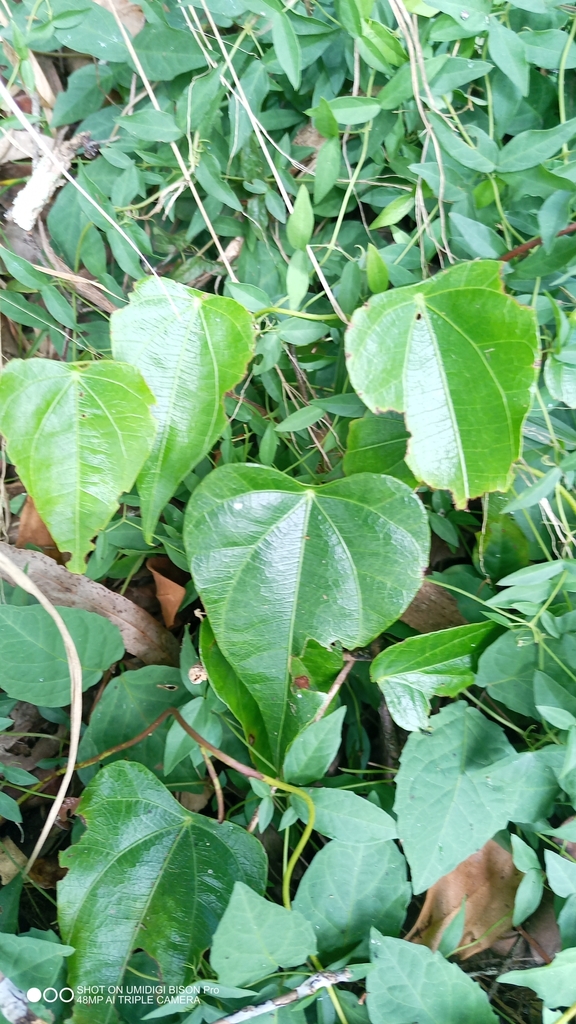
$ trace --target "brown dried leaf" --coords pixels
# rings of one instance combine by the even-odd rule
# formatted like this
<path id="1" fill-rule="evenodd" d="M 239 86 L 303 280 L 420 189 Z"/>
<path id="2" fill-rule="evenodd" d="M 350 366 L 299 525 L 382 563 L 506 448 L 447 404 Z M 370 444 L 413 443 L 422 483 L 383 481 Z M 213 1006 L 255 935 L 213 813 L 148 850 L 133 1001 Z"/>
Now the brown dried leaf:
<path id="1" fill-rule="evenodd" d="M 62 556 L 46 526 L 40 517 L 30 495 L 28 495 L 21 512 L 16 547 L 22 549 L 29 545 L 42 549 L 44 553 L 59 563 L 63 565 Z"/>
<path id="2" fill-rule="evenodd" d="M 80 799 L 79 797 L 66 797 L 62 803 L 55 822 L 62 828 L 66 830 L 70 828 L 71 823 L 70 819 L 75 815 Z"/>
<path id="3" fill-rule="evenodd" d="M 65 877 L 67 870 L 59 865 L 57 856 L 38 858 L 34 863 L 29 873 L 30 879 L 43 889 L 55 889 L 58 881 Z"/>
<path id="4" fill-rule="evenodd" d="M 115 303 L 102 293 L 102 289 L 111 295 L 112 293 L 89 275 L 88 271 L 82 271 L 77 274 L 73 274 L 65 262 L 59 258 L 50 245 L 43 223 L 38 221 L 38 232 L 41 242 L 42 250 L 51 266 L 54 275 L 73 284 L 79 295 L 95 305 L 104 312 L 112 314 L 119 306 Z M 35 268 L 42 270 L 46 268 L 40 266 Z"/>
<path id="5" fill-rule="evenodd" d="M 423 584 L 410 605 L 401 617 L 401 621 L 423 633 L 433 632 L 467 623 L 462 616 L 452 595 L 442 588 L 424 579 Z"/>
<path id="6" fill-rule="evenodd" d="M 6 885 L 18 875 L 27 862 L 27 857 L 8 836 L 2 840 L 2 844 L 0 848 L 0 878 L 2 885 Z"/>
<path id="7" fill-rule="evenodd" d="M 12 130 L 5 133 L 0 142 L 0 163 L 6 163 L 15 161 L 26 160 L 36 156 L 38 148 L 32 136 L 24 130 Z M 56 140 L 45 137 L 44 141 L 51 149 Z"/>
<path id="8" fill-rule="evenodd" d="M 212 785 L 207 781 L 201 793 L 196 793 L 187 791 L 183 791 L 177 794 L 177 798 L 183 807 L 190 811 L 199 812 L 206 806 L 213 795 L 214 791 Z"/>
<path id="9" fill-rule="evenodd" d="M 177 613 L 185 594 L 185 584 L 189 578 L 187 574 L 174 565 L 167 556 L 157 556 L 147 559 L 146 566 L 152 574 L 155 582 L 157 598 L 160 604 L 164 623 L 168 629 L 174 626 Z"/>
<path id="10" fill-rule="evenodd" d="M 459 954 L 462 960 L 492 946 L 495 941 L 511 932 L 515 893 L 523 875 L 513 865 L 512 856 L 494 841 L 490 840 L 481 850 L 469 857 L 454 870 L 439 880 L 428 890 L 424 904 L 416 923 L 405 938 L 415 943 L 427 945 L 433 950 L 437 949 L 444 931 L 459 911 L 464 897 L 466 898 L 465 922 L 460 946 L 470 946 Z"/>
<path id="11" fill-rule="evenodd" d="M 84 576 L 72 574 L 63 566 L 57 565 L 54 560 L 39 552 L 18 550 L 8 544 L 0 543 L 0 550 L 18 566 L 27 570 L 30 579 L 37 584 L 54 604 L 69 607 L 83 608 L 105 616 L 119 628 L 127 651 L 136 656 L 147 664 L 178 664 L 178 644 L 172 635 L 149 614 L 129 600 Z M 0 569 L 0 578 L 7 578 Z"/>
<path id="12" fill-rule="evenodd" d="M 114 14 L 114 8 L 120 20 L 132 37 L 143 29 L 145 22 L 145 18 L 141 8 L 128 0 L 93 0 L 98 4 L 107 10 Z"/>

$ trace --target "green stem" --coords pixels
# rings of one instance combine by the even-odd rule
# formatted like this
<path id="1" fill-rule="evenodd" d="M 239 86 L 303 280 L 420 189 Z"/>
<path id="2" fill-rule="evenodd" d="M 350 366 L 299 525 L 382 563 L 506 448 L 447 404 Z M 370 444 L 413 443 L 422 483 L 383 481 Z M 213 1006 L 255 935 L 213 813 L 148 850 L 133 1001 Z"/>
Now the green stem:
<path id="1" fill-rule="evenodd" d="M 526 624 L 533 630 L 541 616 L 546 611 L 562 588 L 569 574 L 566 571 L 560 574 L 559 580 L 549 597 L 539 610 L 532 620 Z"/>
<path id="2" fill-rule="evenodd" d="M 500 218 L 505 241 L 508 248 L 512 249 L 512 236 L 516 237 L 518 240 L 523 241 L 522 237 L 515 231 L 510 224 L 503 208 L 499 191 L 494 175 L 490 174 L 488 177 L 492 185 L 495 202 Z"/>
<path id="3" fill-rule="evenodd" d="M 557 488 L 560 495 L 566 500 L 570 507 L 573 512 L 576 513 L 576 501 L 565 487 L 559 484 L 558 483 Z"/>
<path id="4" fill-rule="evenodd" d="M 423 223 L 419 229 L 415 233 L 399 256 L 394 261 L 394 265 L 399 264 L 414 245 L 420 238 L 425 231 L 426 225 Z M 437 203 L 430 213 L 429 220 L 431 221 L 438 211 L 439 207 Z"/>
<path id="5" fill-rule="evenodd" d="M 453 592 L 458 593 L 486 607 L 490 611 L 496 610 L 490 606 L 486 601 L 478 597 L 470 592 L 463 589 L 441 581 L 428 578 L 428 582 Z M 525 620 L 518 617 L 498 607 L 497 612 L 508 618 L 513 622 L 520 623 L 526 625 Z"/>
<path id="6" fill-rule="evenodd" d="M 258 310 L 254 315 L 255 320 L 269 314 L 280 314 L 314 321 L 337 320 L 341 319 L 335 314 L 325 313 L 327 314 L 312 314 L 301 311 L 296 311 L 280 307 L 274 306 Z"/>
<path id="7" fill-rule="evenodd" d="M 468 698 L 480 708 L 485 713 L 489 715 L 507 728 L 511 729 L 523 737 L 525 736 L 525 731 L 518 727 L 485 705 L 477 698 L 467 690 L 462 692 L 462 695 Z"/>
<path id="8" fill-rule="evenodd" d="M 495 129 L 493 103 L 493 97 L 491 85 L 488 75 L 484 77 L 485 90 L 488 108 L 489 128 L 489 137 L 494 140 Z"/>
<path id="9" fill-rule="evenodd" d="M 566 114 L 565 91 L 565 75 L 567 62 L 569 54 L 576 32 L 576 15 L 572 20 L 572 25 L 563 50 L 561 57 L 558 74 L 558 96 L 559 118 L 561 124 L 565 123 L 567 119 Z M 569 154 L 567 143 L 564 143 L 562 147 L 562 154 L 565 163 L 568 162 Z"/>
<path id="10" fill-rule="evenodd" d="M 536 388 L 536 394 L 537 400 L 541 410 L 543 417 L 545 423 L 550 435 L 552 446 L 561 454 L 563 454 L 561 446 L 556 436 L 548 410 L 542 398 L 539 388 Z"/>
<path id="11" fill-rule="evenodd" d="M 308 809 L 308 820 L 301 837 L 294 850 L 286 868 L 283 878 L 282 891 L 284 905 L 286 909 L 291 910 L 290 885 L 294 869 L 308 841 L 313 830 L 315 818 L 315 805 L 308 793 L 304 790 L 269 776 L 263 775 L 260 777 L 269 785 L 296 795 L 306 802 Z"/>
<path id="12" fill-rule="evenodd" d="M 567 1024 L 576 1017 L 576 1002 L 575 1002 L 556 1020 L 555 1024 Z"/>
<path id="13" fill-rule="evenodd" d="M 334 249 L 336 245 L 338 237 L 347 208 L 348 202 L 353 192 L 367 155 L 370 133 L 372 126 L 372 121 L 369 121 L 363 130 L 363 141 L 360 155 L 353 174 L 348 184 L 338 215 L 331 238 L 326 251 L 320 265 L 324 265 Z M 370 97 L 376 72 L 372 71 L 369 80 L 365 96 Z"/>
<path id="14" fill-rule="evenodd" d="M 341 1005 L 336 992 L 333 986 L 329 986 L 327 989 L 328 995 L 332 1002 L 340 1024 L 348 1024 L 348 1022 Z M 315 956 L 311 956 L 310 960 L 318 972 L 322 972 L 324 969 L 319 959 Z"/>

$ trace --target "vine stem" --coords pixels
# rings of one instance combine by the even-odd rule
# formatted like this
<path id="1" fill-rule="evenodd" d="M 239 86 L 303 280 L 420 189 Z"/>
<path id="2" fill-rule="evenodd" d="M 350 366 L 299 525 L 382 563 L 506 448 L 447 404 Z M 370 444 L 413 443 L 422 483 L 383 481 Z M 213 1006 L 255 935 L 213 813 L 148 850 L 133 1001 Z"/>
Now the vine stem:
<path id="1" fill-rule="evenodd" d="M 568 57 L 576 32 L 576 17 L 573 16 L 571 28 L 562 53 L 558 73 L 558 97 L 559 119 L 561 124 L 566 123 L 565 82 L 565 74 Z M 569 152 L 567 142 L 562 145 L 562 154 L 565 163 L 568 162 Z"/>
<path id="2" fill-rule="evenodd" d="M 36 860 L 46 840 L 62 806 L 75 769 L 75 763 L 79 745 L 82 721 L 82 668 L 74 642 L 61 616 L 49 600 L 30 578 L 5 555 L 0 554 L 0 566 L 16 584 L 29 594 L 36 598 L 55 623 L 63 642 L 69 669 L 71 706 L 70 741 L 68 759 L 61 784 L 36 843 L 24 869 L 24 874 L 28 874 Z"/>
<path id="3" fill-rule="evenodd" d="M 290 310 L 279 306 L 272 306 L 257 311 L 253 316 L 256 320 L 268 314 L 280 314 L 308 320 L 318 321 L 333 320 L 341 320 L 336 314 L 325 313 L 327 314 L 312 314 L 301 311 Z"/>
<path id="4" fill-rule="evenodd" d="M 190 191 L 218 253 L 219 258 L 232 282 L 236 283 L 238 279 L 229 261 L 225 251 L 210 219 L 188 168 L 176 143 L 172 141 L 170 146 L 187 186 Z M 116 7 L 113 3 L 110 8 L 131 58 L 145 88 L 153 107 L 157 111 L 161 110 L 153 89 L 135 50 L 130 37 L 118 14 Z"/>
<path id="5" fill-rule="evenodd" d="M 226 66 L 231 76 L 242 104 L 251 123 L 253 130 L 286 208 L 288 214 L 292 214 L 294 207 L 278 169 L 275 164 L 262 133 L 261 127 L 253 112 L 228 51 L 205 0 L 200 1 L 211 30 L 219 46 Z M 350 321 L 341 308 L 326 278 L 312 246 L 310 243 L 306 247 L 306 252 L 330 303 L 335 313 L 342 322 L 346 324 Z"/>

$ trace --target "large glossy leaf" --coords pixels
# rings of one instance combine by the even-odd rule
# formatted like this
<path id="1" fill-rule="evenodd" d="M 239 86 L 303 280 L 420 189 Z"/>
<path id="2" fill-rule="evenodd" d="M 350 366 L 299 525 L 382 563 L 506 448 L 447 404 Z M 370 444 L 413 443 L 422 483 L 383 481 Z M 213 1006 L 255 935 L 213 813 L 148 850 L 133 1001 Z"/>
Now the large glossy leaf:
<path id="1" fill-rule="evenodd" d="M 498 262 L 482 261 L 458 265 L 426 282 L 376 295 L 354 315 L 346 340 L 350 378 L 359 395 L 374 413 L 389 409 L 405 412 L 410 438 L 406 462 L 416 477 L 432 486 L 451 489 L 458 506 L 465 506 L 469 498 L 490 490 L 506 490 L 511 483 L 510 466 L 520 453 L 520 431 L 529 407 L 531 390 L 535 379 L 536 326 L 533 312 L 503 293 Z"/>
<path id="2" fill-rule="evenodd" d="M 149 408 L 154 399 L 137 369 L 124 363 L 102 362 L 68 364 L 47 359 L 12 360 L 4 369 L 0 382 L 0 430 L 6 437 L 10 456 L 18 468 L 19 475 L 60 550 L 73 553 L 66 567 L 73 572 L 84 572 L 84 556 L 93 548 L 92 537 L 106 525 L 118 507 L 119 495 L 132 487 L 139 470 L 150 450 L 156 427 Z"/>
<path id="3" fill-rule="evenodd" d="M 411 892 L 404 858 L 394 843 L 389 841 L 363 845 L 356 845 L 333 841 L 324 846 L 315 856 L 301 881 L 293 905 L 314 927 L 321 955 L 347 952 L 367 936 L 370 921 L 387 934 L 398 935 L 404 919 Z"/>
<path id="4" fill-rule="evenodd" d="M 254 837 L 230 822 L 219 824 L 206 817 L 186 811 L 143 765 L 119 762 L 102 770 L 85 791 L 79 810 L 88 825 L 83 837 L 61 856 L 68 873 L 59 886 L 59 912 L 62 935 L 77 950 L 70 961 L 69 985 L 120 985 L 132 951 L 139 947 L 158 962 L 162 976 L 177 985 L 194 976 L 195 966 L 206 949 L 238 880 L 262 893 L 266 878 L 266 859 L 262 845 Z M 105 1024 L 114 1019 L 114 1006 L 76 1006 L 74 1019 L 80 1024 Z"/>
<path id="5" fill-rule="evenodd" d="M 257 702 L 250 691 L 227 662 L 217 644 L 208 619 L 203 620 L 200 631 L 200 650 L 202 661 L 214 690 L 219 697 L 230 709 L 243 726 L 246 740 L 249 746 L 255 763 L 262 771 L 269 772 L 274 766 L 265 722 Z"/>
<path id="6" fill-rule="evenodd" d="M 0 604 L 0 661 L 2 665 L 1 686 L 9 696 L 45 707 L 63 706 L 70 704 L 70 676 L 68 663 L 62 639 L 54 621 L 40 605 L 18 606 Z M 99 682 L 104 670 L 123 656 L 124 647 L 118 628 L 103 616 L 77 608 L 57 608 L 70 632 L 82 665 L 83 690 Z"/>
<path id="7" fill-rule="evenodd" d="M 428 531 L 422 506 L 406 485 L 389 477 L 361 474 L 316 488 L 303 485 L 277 471 L 253 465 L 223 467 L 210 474 L 192 496 L 186 513 L 184 535 L 193 577 L 207 609 L 214 634 L 223 653 L 259 705 L 275 761 L 280 762 L 284 748 L 295 733 L 298 721 L 288 702 L 290 654 L 300 654 L 309 636 L 326 646 L 339 641 L 349 649 L 367 643 L 400 615 L 418 590 L 427 558 Z"/>
<path id="8" fill-rule="evenodd" d="M 378 1024 L 442 1024 L 497 1024 L 498 1019 L 491 1008 L 486 993 L 455 964 L 448 963 L 439 952 L 434 953 L 424 945 L 417 945 L 404 940 L 386 937 L 373 928 L 370 941 L 371 955 L 374 965 L 367 978 L 368 1006 L 370 1020 Z"/>
<path id="9" fill-rule="evenodd" d="M 150 542 L 161 512 L 181 481 L 204 456 L 222 432 L 226 423 L 222 402 L 225 392 L 233 388 L 243 376 L 253 348 L 253 336 L 250 317 L 246 310 L 232 299 L 204 294 L 164 278 L 161 282 L 149 277 L 136 286 L 127 306 L 113 314 L 111 321 L 112 350 L 115 358 L 131 363 L 141 371 L 156 399 L 154 413 L 159 425 L 152 451 L 138 478 L 145 537 Z"/>
<path id="10" fill-rule="evenodd" d="M 472 666 L 472 656 L 495 626 L 490 622 L 461 626 L 409 638 L 382 651 L 373 662 L 371 668 L 371 677 L 381 688 L 392 716 L 398 725 L 409 731 L 427 727 L 432 694 L 455 696 L 474 682 Z"/>
<path id="11" fill-rule="evenodd" d="M 211 964 L 224 984 L 234 986 L 246 986 L 274 972 L 280 967 L 293 967 L 304 963 L 308 956 L 316 954 L 317 948 L 315 934 L 309 922 L 298 911 L 289 911 L 265 899 L 242 882 L 236 882 L 230 901 L 216 931 L 211 952 Z M 241 934 L 242 942 L 237 941 Z"/>

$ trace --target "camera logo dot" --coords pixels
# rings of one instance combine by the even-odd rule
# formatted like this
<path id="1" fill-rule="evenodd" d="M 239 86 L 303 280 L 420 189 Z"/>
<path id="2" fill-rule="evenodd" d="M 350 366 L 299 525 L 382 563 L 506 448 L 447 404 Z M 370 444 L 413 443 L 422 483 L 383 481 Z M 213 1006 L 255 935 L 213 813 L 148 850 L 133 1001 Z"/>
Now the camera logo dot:
<path id="1" fill-rule="evenodd" d="M 31 1003 L 35 1003 L 41 1001 L 45 1003 L 55 1003 L 58 999 L 62 1002 L 69 1003 L 74 1000 L 74 992 L 71 988 L 67 987 L 57 990 L 51 986 L 42 991 L 36 987 L 32 987 L 26 991 L 26 999 Z"/>

